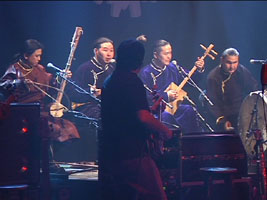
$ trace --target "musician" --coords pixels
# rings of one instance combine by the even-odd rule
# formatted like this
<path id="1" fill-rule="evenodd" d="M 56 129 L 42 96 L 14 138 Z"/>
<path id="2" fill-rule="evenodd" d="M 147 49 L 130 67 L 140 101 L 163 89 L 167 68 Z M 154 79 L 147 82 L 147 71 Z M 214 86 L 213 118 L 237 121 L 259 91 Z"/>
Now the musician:
<path id="1" fill-rule="evenodd" d="M 162 139 L 167 139 L 171 137 L 172 133 L 169 129 L 158 121 L 150 112 L 146 98 L 145 89 L 142 82 L 137 75 L 140 70 L 143 60 L 145 52 L 143 44 L 139 41 L 135 40 L 126 40 L 120 44 L 117 50 L 117 63 L 115 71 L 112 74 L 104 83 L 102 94 L 101 110 L 102 126 L 103 130 L 99 134 L 99 180 L 101 184 L 101 191 L 102 199 L 142 199 L 165 200 L 166 196 L 163 189 L 158 169 L 148 153 L 146 142 L 151 132 L 157 135 Z"/>
<path id="2" fill-rule="evenodd" d="M 147 85 L 151 90 L 155 90 L 165 101 L 170 102 L 174 101 L 178 97 L 178 93 L 174 90 L 170 90 L 167 92 L 165 92 L 166 88 L 173 82 L 178 85 L 183 79 L 176 66 L 171 62 L 172 56 L 172 48 L 171 44 L 167 41 L 163 40 L 159 40 L 155 42 L 153 53 L 153 57 L 150 64 L 144 67 L 139 75 L 145 85 Z M 172 115 L 166 111 L 162 113 L 162 121 L 170 124 L 174 123 L 180 127 L 183 133 L 197 132 L 201 131 L 197 121 L 196 114 L 191 105 L 180 104 L 178 110 Z M 195 66 L 197 66 L 199 71 L 204 70 L 204 61 L 200 59 L 195 62 Z M 153 97 L 152 97 L 151 93 L 147 92 L 147 98 L 151 106 Z"/>
<path id="3" fill-rule="evenodd" d="M 49 114 L 50 104 L 52 95 L 57 93 L 57 89 L 58 85 L 56 80 L 52 74 L 46 72 L 46 69 L 39 62 L 41 61 L 41 57 L 43 53 L 43 45 L 38 41 L 33 39 L 29 39 L 25 41 L 23 46 L 20 52 L 16 55 L 14 60 L 1 78 L 0 83 L 0 88 L 6 99 L 11 95 L 15 95 L 15 102 L 20 103 L 40 103 L 41 117 L 42 120 L 45 120 L 48 127 L 48 132 L 44 131 L 40 131 L 41 135 L 45 137 L 49 137 L 56 141 L 63 142 L 71 139 L 80 137 L 78 132 L 75 126 L 69 121 L 65 119 L 59 118 L 54 118 Z M 71 77 L 72 73 L 68 70 L 66 73 L 66 77 Z M 40 128 L 40 130 L 44 130 L 46 128 Z"/>
<path id="4" fill-rule="evenodd" d="M 111 74 L 114 69 L 114 65 L 112 63 L 115 54 L 113 41 L 106 37 L 102 37 L 97 39 L 94 43 L 93 47 L 94 55 L 90 60 L 80 65 L 74 74 L 73 79 L 76 83 L 78 85 L 84 89 L 89 92 L 97 98 L 100 98 L 101 92 L 101 88 L 106 77 Z M 97 101 L 92 98 L 88 95 L 79 93 L 75 88 L 71 87 L 68 91 L 69 95 L 71 99 L 74 103 L 72 108 L 83 113 L 91 118 L 100 119 L 100 107 Z"/>
<path id="5" fill-rule="evenodd" d="M 258 83 L 252 75 L 247 68 L 240 64 L 239 56 L 239 52 L 234 48 L 228 48 L 223 51 L 221 57 L 220 64 L 210 71 L 207 78 L 207 94 L 211 100 L 214 104 L 214 106 L 209 106 L 209 109 L 215 123 L 216 120 L 216 130 L 232 131 L 237 130 L 237 124 L 238 116 L 241 104 L 244 98 L 252 91 L 256 91 L 258 88 Z"/>

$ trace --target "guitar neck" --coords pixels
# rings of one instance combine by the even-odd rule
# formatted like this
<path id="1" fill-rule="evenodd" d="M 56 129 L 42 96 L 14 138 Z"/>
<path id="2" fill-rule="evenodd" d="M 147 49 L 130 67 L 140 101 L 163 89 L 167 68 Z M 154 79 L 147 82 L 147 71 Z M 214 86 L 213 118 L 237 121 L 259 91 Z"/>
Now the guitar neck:
<path id="1" fill-rule="evenodd" d="M 81 27 L 76 27 L 74 34 L 72 39 L 71 46 L 70 54 L 69 54 L 67 63 L 65 69 L 65 71 L 68 71 L 70 69 L 74 55 L 75 52 L 79 42 L 80 37 L 82 33 L 83 32 Z M 61 102 L 63 95 L 66 84 L 67 83 L 65 79 L 63 79 L 60 85 L 60 88 L 56 98 L 57 102 L 61 103 Z"/>
<path id="2" fill-rule="evenodd" d="M 66 85 L 66 81 L 62 81 L 60 87 L 59 91 L 57 95 L 57 99 L 56 97 L 57 102 L 61 102 L 61 101 L 63 97 L 63 93 Z"/>
<path id="3" fill-rule="evenodd" d="M 177 91 L 180 91 L 191 77 L 195 72 L 197 69 L 197 68 L 195 65 L 190 71 L 188 74 L 188 76 L 183 79 L 183 80 L 179 85 L 177 89 Z"/>

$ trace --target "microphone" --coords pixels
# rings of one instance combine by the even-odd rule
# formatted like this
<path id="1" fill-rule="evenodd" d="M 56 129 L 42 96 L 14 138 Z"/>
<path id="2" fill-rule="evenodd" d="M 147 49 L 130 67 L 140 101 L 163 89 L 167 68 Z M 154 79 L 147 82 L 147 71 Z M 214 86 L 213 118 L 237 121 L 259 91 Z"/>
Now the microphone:
<path id="1" fill-rule="evenodd" d="M 180 74 L 185 78 L 186 75 L 187 79 L 188 77 L 191 82 L 189 82 L 189 84 L 195 87 L 203 96 L 208 102 L 212 107 L 214 105 L 207 96 L 202 90 L 203 89 L 199 88 L 197 84 L 189 77 L 187 72 L 180 66 L 178 66 L 176 61 L 174 59 L 172 62 L 176 67 Z M 187 100 L 193 105 L 195 104 L 191 102 L 189 98 Z"/>
<path id="2" fill-rule="evenodd" d="M 250 63 L 253 64 L 266 64 L 267 63 L 267 59 L 265 60 L 260 60 L 250 59 Z"/>
<path id="3" fill-rule="evenodd" d="M 184 75 L 188 76 L 188 75 L 182 67 L 178 65 L 176 60 L 174 60 L 170 62 L 175 65 L 179 73 L 184 77 Z"/>
<path id="4" fill-rule="evenodd" d="M 109 63 L 116 63 L 116 60 L 115 59 L 111 59 Z"/>
<path id="5" fill-rule="evenodd" d="M 47 66 L 48 67 L 52 68 L 60 72 L 64 73 L 63 70 L 55 66 L 51 63 L 48 63 Z"/>
<path id="6" fill-rule="evenodd" d="M 175 65 L 177 65 L 177 61 L 176 60 L 172 60 L 171 63 Z"/>
<path id="7" fill-rule="evenodd" d="M 180 65 L 179 67 L 176 60 L 172 60 L 171 63 L 175 65 L 178 71 L 181 72 Z"/>

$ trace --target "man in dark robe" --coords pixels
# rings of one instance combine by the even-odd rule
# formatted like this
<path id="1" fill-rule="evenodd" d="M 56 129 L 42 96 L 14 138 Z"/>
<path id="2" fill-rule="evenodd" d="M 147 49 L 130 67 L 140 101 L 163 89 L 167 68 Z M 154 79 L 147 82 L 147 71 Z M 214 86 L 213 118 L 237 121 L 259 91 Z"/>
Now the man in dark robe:
<path id="1" fill-rule="evenodd" d="M 73 79 L 77 85 L 81 87 L 95 97 L 99 99 L 101 98 L 101 90 L 103 83 L 107 76 L 111 74 L 114 69 L 114 64 L 113 66 L 114 58 L 114 54 L 115 54 L 113 41 L 105 37 L 101 37 L 95 41 L 93 51 L 94 49 L 94 56 L 88 61 L 84 63 L 78 67 L 74 74 Z M 77 88 L 71 87 L 68 91 L 70 97 L 73 102 L 73 109 L 77 111 L 81 112 L 87 116 L 87 117 L 91 118 L 100 119 L 100 106 L 99 102 L 90 96 L 90 95 L 78 92 Z"/>
<path id="2" fill-rule="evenodd" d="M 214 123 L 212 124 L 216 124 L 216 129 L 222 131 L 237 131 L 238 116 L 241 104 L 243 100 L 249 93 L 258 89 L 258 83 L 252 75 L 248 70 L 248 69 L 239 63 L 239 53 L 236 49 L 232 48 L 228 48 L 222 53 L 220 65 L 216 66 L 208 75 L 207 82 L 207 94 L 211 100 L 214 104 L 214 106 L 208 106 L 210 112 Z"/>

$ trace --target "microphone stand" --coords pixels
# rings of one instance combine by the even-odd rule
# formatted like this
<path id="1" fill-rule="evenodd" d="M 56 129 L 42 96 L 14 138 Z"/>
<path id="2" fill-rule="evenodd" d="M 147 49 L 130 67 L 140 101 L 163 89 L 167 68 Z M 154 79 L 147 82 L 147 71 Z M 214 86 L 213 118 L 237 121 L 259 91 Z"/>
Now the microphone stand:
<path id="1" fill-rule="evenodd" d="M 192 107 L 195 112 L 197 116 L 206 127 L 210 132 L 214 132 L 214 128 L 213 130 L 212 127 L 208 124 L 204 118 L 193 105 Z"/>
<path id="2" fill-rule="evenodd" d="M 55 73 L 65 80 L 69 83 L 76 87 L 76 91 L 80 93 L 82 93 L 88 95 L 94 99 L 98 104 L 100 107 L 99 103 L 101 102 L 101 100 L 97 98 L 90 93 L 85 90 L 79 86 L 72 80 L 68 78 L 66 78 L 64 73 L 60 72 Z M 80 118 L 83 119 L 89 120 L 91 124 L 92 124 L 96 127 L 94 128 L 99 128 L 99 124 L 98 126 L 99 120 L 97 119 L 88 117 L 88 116 L 81 112 L 75 111 L 67 111 L 70 113 L 75 113 L 74 117 Z"/>
<path id="3" fill-rule="evenodd" d="M 203 91 L 193 80 L 192 78 L 188 76 L 188 74 L 181 66 L 177 65 L 176 66 L 180 74 L 184 77 L 185 74 L 189 79 L 189 80 L 192 84 L 191 85 L 195 87 L 207 101 L 212 107 L 214 104 L 212 102 Z M 184 72 L 184 76 L 183 74 Z"/>
<path id="4" fill-rule="evenodd" d="M 100 120 L 93 118 L 88 117 L 88 116 L 83 113 L 78 111 L 75 111 L 71 110 L 73 111 L 69 111 L 67 112 L 72 113 L 75 115 L 73 116 L 77 118 L 89 120 L 91 122 L 88 124 L 91 124 L 95 126 L 95 128 L 99 128 L 99 125 L 98 124 Z"/>
<path id="5" fill-rule="evenodd" d="M 60 72 L 57 72 L 56 74 L 63 78 L 65 80 L 69 83 L 73 85 L 75 88 L 76 86 L 76 91 L 82 94 L 84 94 L 88 95 L 94 99 L 97 103 L 101 103 L 101 100 L 97 98 L 90 93 L 86 91 L 86 90 L 82 88 L 78 85 L 71 79 L 70 78 L 66 78 L 64 73 Z"/>
<path id="6" fill-rule="evenodd" d="M 173 63 L 176 67 L 178 71 L 182 76 L 184 78 L 185 78 L 184 75 L 186 75 L 189 79 L 193 85 L 191 86 L 193 86 L 198 89 L 198 90 L 208 102 L 212 107 L 214 105 L 204 92 L 199 88 L 197 84 L 193 81 L 191 77 L 188 76 L 188 75 L 183 68 L 175 63 Z M 191 103 L 192 107 L 195 112 L 197 116 L 206 127 L 209 131 L 214 132 L 214 130 L 206 121 L 203 117 L 198 111 L 195 107 L 196 106 L 194 102 L 187 97 L 186 99 Z"/>

